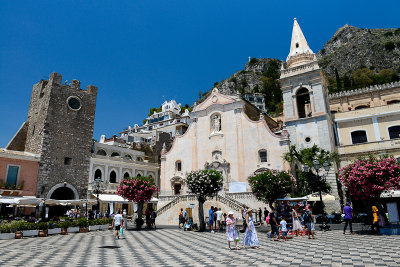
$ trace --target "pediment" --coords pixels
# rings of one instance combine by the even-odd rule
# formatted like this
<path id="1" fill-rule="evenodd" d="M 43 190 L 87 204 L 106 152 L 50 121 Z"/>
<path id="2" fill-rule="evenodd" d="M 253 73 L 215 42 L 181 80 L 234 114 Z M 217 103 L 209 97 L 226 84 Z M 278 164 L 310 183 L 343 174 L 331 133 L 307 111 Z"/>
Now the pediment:
<path id="1" fill-rule="evenodd" d="M 233 96 L 232 96 L 221 94 L 217 88 L 214 88 L 209 96 L 200 104 L 195 107 L 193 111 L 195 112 L 199 111 L 204 110 L 213 105 L 224 105 L 236 102 L 241 99 L 240 98 Z"/>

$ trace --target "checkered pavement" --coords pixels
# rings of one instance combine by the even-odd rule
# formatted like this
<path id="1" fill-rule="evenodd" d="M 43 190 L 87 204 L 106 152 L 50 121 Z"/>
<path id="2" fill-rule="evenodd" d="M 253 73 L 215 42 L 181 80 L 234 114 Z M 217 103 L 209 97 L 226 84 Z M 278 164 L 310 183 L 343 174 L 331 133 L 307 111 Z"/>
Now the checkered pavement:
<path id="1" fill-rule="evenodd" d="M 126 266 L 261 266 L 400 266 L 400 236 L 343 235 L 342 231 L 316 232 L 316 240 L 309 240 L 305 237 L 299 237 L 286 242 L 274 242 L 266 237 L 266 230 L 263 225 L 258 232 L 261 246 L 260 250 L 248 249 L 243 249 L 239 251 L 228 250 L 225 233 L 209 233 L 185 232 L 176 228 L 166 227 L 162 229 L 138 231 L 125 231 L 121 239 L 115 241 L 111 231 L 99 231 L 95 232 L 71 234 L 64 236 L 59 235 L 39 238 L 26 238 L 19 240 L 0 240 L 0 266 Z"/>

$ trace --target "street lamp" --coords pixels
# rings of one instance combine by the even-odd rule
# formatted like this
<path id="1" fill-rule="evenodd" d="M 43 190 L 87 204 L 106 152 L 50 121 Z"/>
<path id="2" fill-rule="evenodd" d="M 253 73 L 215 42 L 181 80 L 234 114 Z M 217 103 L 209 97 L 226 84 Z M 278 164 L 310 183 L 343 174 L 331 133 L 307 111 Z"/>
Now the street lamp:
<path id="1" fill-rule="evenodd" d="M 321 177 L 322 178 L 318 179 L 318 186 L 320 198 L 320 200 L 322 207 L 322 221 L 321 230 L 329 230 L 329 228 L 326 223 L 326 216 L 324 208 L 324 204 L 322 198 L 322 189 L 321 182 L 325 182 L 326 181 L 326 177 L 330 168 L 330 160 L 325 161 L 322 165 L 322 166 L 325 171 L 325 172 L 320 173 L 321 166 L 319 162 L 320 161 L 316 159 L 314 160 L 313 161 L 314 169 L 315 169 L 317 177 Z"/>
<path id="2" fill-rule="evenodd" d="M 100 209 L 99 196 L 101 184 L 101 178 L 98 178 L 94 179 L 94 180 L 92 184 L 94 190 L 95 189 L 97 200 L 97 209 L 100 214 Z"/>

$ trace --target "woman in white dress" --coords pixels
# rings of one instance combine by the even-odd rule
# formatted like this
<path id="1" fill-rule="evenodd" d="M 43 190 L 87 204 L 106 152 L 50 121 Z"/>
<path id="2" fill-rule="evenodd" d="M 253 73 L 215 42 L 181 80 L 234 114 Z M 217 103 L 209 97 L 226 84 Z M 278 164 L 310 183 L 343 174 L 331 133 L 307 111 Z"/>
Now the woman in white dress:
<path id="1" fill-rule="evenodd" d="M 295 207 L 292 210 L 292 217 L 293 227 L 293 231 L 297 232 L 296 233 L 296 237 L 297 236 L 299 235 L 299 231 L 302 230 L 302 226 L 300 222 L 298 214 Z"/>
<path id="2" fill-rule="evenodd" d="M 235 244 L 235 249 L 237 250 L 241 249 L 237 247 L 238 233 L 238 232 L 236 228 L 236 219 L 233 217 L 234 213 L 233 211 L 230 211 L 226 220 L 226 228 L 228 244 L 229 249 L 231 249 L 231 248 L 230 244 L 233 240 Z"/>

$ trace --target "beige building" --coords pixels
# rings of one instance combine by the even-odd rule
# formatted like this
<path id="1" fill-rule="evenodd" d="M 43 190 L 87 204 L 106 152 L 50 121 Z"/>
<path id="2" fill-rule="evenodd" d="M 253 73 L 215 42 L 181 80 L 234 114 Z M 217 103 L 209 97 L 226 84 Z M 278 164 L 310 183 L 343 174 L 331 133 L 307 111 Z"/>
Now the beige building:
<path id="1" fill-rule="evenodd" d="M 341 160 L 340 166 L 343 167 L 360 156 L 389 154 L 396 157 L 400 156 L 400 82 L 395 83 L 373 86 L 366 88 L 333 94 L 329 95 L 330 103 L 330 109 L 332 114 L 336 136 L 337 151 Z"/>

